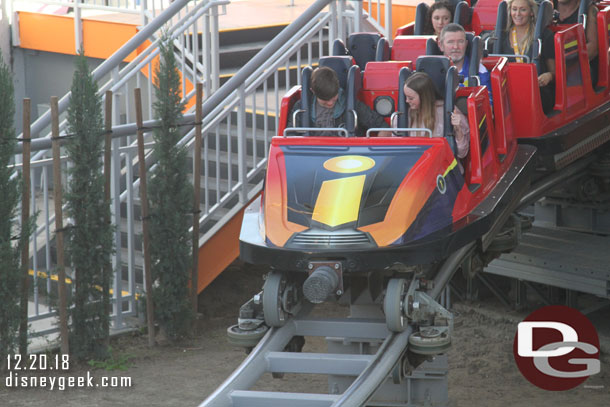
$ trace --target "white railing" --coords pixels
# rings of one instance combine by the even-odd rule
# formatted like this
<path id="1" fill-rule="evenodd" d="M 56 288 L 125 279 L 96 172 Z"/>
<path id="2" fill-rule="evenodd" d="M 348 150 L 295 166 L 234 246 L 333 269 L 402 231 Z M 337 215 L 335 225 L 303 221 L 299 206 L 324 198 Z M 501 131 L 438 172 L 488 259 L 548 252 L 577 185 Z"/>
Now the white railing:
<path id="1" fill-rule="evenodd" d="M 134 122 L 132 90 L 136 87 L 142 88 L 147 107 L 144 112 L 145 119 L 150 120 L 153 115 L 152 104 L 154 100 L 153 65 L 159 51 L 158 46 L 159 38 L 164 30 L 174 39 L 174 48 L 182 71 L 183 93 L 185 99 L 190 99 L 194 93 L 186 87 L 199 81 L 204 83 L 207 97 L 218 85 L 218 67 L 212 67 L 210 61 L 217 61 L 218 49 L 204 46 L 200 49 L 196 38 L 200 35 L 218 38 L 218 23 L 219 9 L 227 4 L 229 0 L 208 0 L 196 2 L 183 1 L 188 7 L 181 8 L 174 4 L 175 14 L 168 9 L 164 20 L 152 22 L 94 71 L 94 76 L 101 81 L 99 95 L 103 98 L 107 90 L 113 91 L 113 126 L 119 126 L 121 122 Z M 125 180 L 133 179 L 132 173 L 134 157 L 132 143 L 135 138 L 135 130 L 132 134 L 113 139 L 112 168 L 112 221 L 116 228 L 115 239 L 116 254 L 113 259 L 114 270 L 125 268 L 124 278 L 120 272 L 115 274 L 113 299 L 114 305 L 113 319 L 115 328 L 123 327 L 123 316 L 136 314 L 136 272 L 138 259 L 136 255 L 136 229 L 133 214 L 135 196 L 132 183 Z M 50 244 L 54 233 L 54 220 L 51 176 L 52 166 L 48 145 L 50 134 L 32 141 L 32 213 L 39 213 L 35 236 L 31 239 L 32 267 L 37 272 L 33 282 L 34 293 L 30 315 L 30 322 L 40 321 L 56 315 L 41 298 L 49 298 L 40 294 L 51 289 L 51 272 L 54 268 L 53 251 Z M 32 124 L 32 136 L 49 126 L 51 116 L 49 111 Z M 123 61 L 124 57 L 148 42 L 148 46 L 133 60 L 125 65 Z M 34 336 L 43 335 L 57 330 L 49 324 L 48 328 L 38 329 Z M 61 112 L 65 111 L 69 102 L 69 93 L 61 99 Z M 67 122 L 62 120 L 59 131 L 65 135 Z M 68 164 L 64 156 L 62 166 L 64 174 Z M 170 18 L 173 24 L 168 28 L 164 23 Z M 193 55 L 198 55 L 202 59 L 196 63 Z M 217 40 L 210 43 L 218 45 Z M 213 52 L 217 57 L 211 58 Z"/>
<path id="2" fill-rule="evenodd" d="M 336 38 L 346 39 L 346 35 L 360 25 L 356 21 L 362 3 L 342 0 L 317 0 L 294 22 L 286 28 L 226 83 L 214 92 L 212 82 L 208 76 L 207 87 L 212 90 L 204 98 L 202 127 L 204 136 L 202 150 L 202 194 L 200 223 L 203 227 L 199 244 L 204 244 L 262 189 L 262 178 L 267 159 L 269 142 L 278 129 L 281 98 L 292 86 L 300 84 L 301 71 L 304 66 L 316 64 L 320 56 L 328 55 Z M 141 226 L 135 214 L 139 206 L 137 170 L 137 153 L 134 142 L 137 129 L 133 118 L 133 89 L 140 86 L 147 106 L 144 127 L 151 128 L 156 125 L 153 115 L 152 59 L 159 53 L 156 39 L 137 58 L 119 70 L 119 64 L 123 58 L 119 52 L 97 68 L 93 75 L 110 78 L 100 87 L 100 91 L 113 90 L 113 135 L 111 177 L 112 223 L 116 227 L 113 266 L 116 271 L 113 287 L 113 328 L 124 328 L 124 317 L 137 314 L 136 295 L 142 291 Z M 51 163 L 49 157 L 50 139 L 33 139 L 32 182 L 32 212 L 40 211 L 37 233 L 32 239 L 33 269 L 47 273 L 54 269 L 50 244 L 54 230 L 50 179 Z M 199 27 L 219 25 L 210 21 L 218 16 L 217 8 L 227 2 L 218 0 L 198 3 L 182 13 L 179 22 L 174 22 L 170 30 L 183 72 L 183 90 L 188 98 L 187 86 L 201 80 L 203 76 L 199 65 L 207 63 L 209 55 L 188 60 L 188 55 L 202 54 L 197 43 L 187 39 L 196 37 Z M 51 289 L 51 280 L 35 277 L 34 282 L 34 311 L 30 316 L 31 321 L 52 317 L 53 313 L 39 307 L 41 286 Z M 183 119 L 185 135 L 179 143 L 189 149 L 190 157 L 194 157 L 194 114 L 189 112 Z M 43 116 L 32 125 L 39 131 L 48 125 L 48 119 Z M 152 145 L 151 132 L 146 132 L 147 153 Z M 154 29 L 155 34 L 141 33 L 147 37 L 157 37 L 163 23 Z M 69 99 L 68 94 L 62 98 L 63 110 L 67 106 Z M 123 52 L 129 54 L 134 44 L 127 45 Z M 147 165 L 152 167 L 155 163 L 147 159 Z M 64 161 L 64 170 L 69 163 Z"/>

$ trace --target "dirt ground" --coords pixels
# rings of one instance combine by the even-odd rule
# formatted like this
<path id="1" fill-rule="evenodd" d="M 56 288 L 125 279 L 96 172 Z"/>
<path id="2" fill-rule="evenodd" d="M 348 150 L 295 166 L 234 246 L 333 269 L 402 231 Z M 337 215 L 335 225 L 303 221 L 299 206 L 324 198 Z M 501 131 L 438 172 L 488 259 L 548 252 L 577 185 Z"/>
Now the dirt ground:
<path id="1" fill-rule="evenodd" d="M 232 266 L 217 279 L 200 297 L 200 309 L 202 316 L 198 324 L 196 337 L 171 345 L 148 349 L 146 336 L 141 334 L 129 334 L 113 340 L 113 352 L 117 358 L 129 359 L 127 363 L 120 363 L 126 370 L 93 369 L 88 366 L 74 366 L 63 376 L 86 376 L 89 370 L 95 383 L 100 383 L 102 376 L 123 376 L 131 378 L 132 386 L 128 388 L 100 388 L 53 390 L 34 388 L 23 389 L 5 388 L 5 377 L 0 386 L 0 406 L 48 407 L 53 406 L 197 406 L 246 358 L 243 350 L 228 344 L 225 333 L 227 327 L 235 323 L 238 307 L 262 285 L 261 271 L 252 268 Z M 602 344 L 601 373 L 591 377 L 582 385 L 566 392 L 551 392 L 538 389 L 522 377 L 513 359 L 512 346 L 517 323 L 530 312 L 513 312 L 490 301 L 479 303 L 455 303 L 452 310 L 455 316 L 455 329 L 452 348 L 449 352 L 449 396 L 453 406 L 592 406 L 610 406 L 610 335 L 604 336 L 610 329 L 610 318 L 607 310 L 595 317 Z M 282 379 L 263 378 L 257 387 L 272 390 L 290 389 L 299 392 L 327 392 L 327 383 L 324 377 L 287 375 Z M 304 351 L 324 348 L 323 339 L 307 341 Z M 338 305 L 324 307 L 321 312 L 335 314 L 345 312 Z"/>

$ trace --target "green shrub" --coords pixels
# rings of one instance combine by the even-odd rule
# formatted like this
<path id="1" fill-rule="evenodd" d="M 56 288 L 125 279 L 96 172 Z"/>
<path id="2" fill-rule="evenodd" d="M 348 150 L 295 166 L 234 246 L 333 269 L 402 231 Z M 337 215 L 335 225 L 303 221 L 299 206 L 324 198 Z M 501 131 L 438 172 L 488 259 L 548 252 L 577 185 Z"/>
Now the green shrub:
<path id="1" fill-rule="evenodd" d="M 156 320 L 169 339 L 187 334 L 192 320 L 188 286 L 191 261 L 190 237 L 189 230 L 193 190 L 188 178 L 187 153 L 185 149 L 177 144 L 181 137 L 179 124 L 184 106 L 180 94 L 180 78 L 170 39 L 165 35 L 160 46 L 160 63 L 155 73 L 156 99 L 154 106 L 155 113 L 161 124 L 154 131 L 156 167 L 152 173 L 149 189 L 150 215 L 150 237 L 152 276 L 156 283 L 153 292 Z"/>
<path id="2" fill-rule="evenodd" d="M 0 198 L 0 297 L 2 304 L 0 308 L 0 367 L 6 359 L 6 355 L 13 352 L 17 344 L 20 313 L 20 287 L 19 246 L 14 244 L 14 237 L 18 235 L 16 213 L 20 198 L 19 186 L 20 178 L 11 178 L 15 170 L 9 166 L 17 142 L 14 127 L 14 116 L 15 112 L 14 97 L 14 90 L 11 72 L 0 56 Z"/>
<path id="3" fill-rule="evenodd" d="M 97 95 L 98 87 L 90 72 L 85 56 L 81 53 L 76 59 L 68 115 L 68 131 L 71 135 L 66 144 L 66 149 L 69 159 L 73 164 L 69 170 L 70 175 L 68 188 L 65 198 L 67 205 L 67 214 L 73 221 L 73 226 L 67 230 L 66 248 L 74 270 L 74 290 L 72 298 L 73 307 L 69 310 L 72 323 L 70 335 L 70 351 L 77 358 L 104 357 L 107 353 L 105 342 L 108 336 L 109 326 L 109 310 L 104 305 L 102 287 L 109 287 L 111 275 L 103 269 L 109 264 L 113 249 L 112 234 L 113 228 L 107 222 L 110 212 L 110 206 L 104 195 L 103 159 L 104 133 L 101 99 Z"/>

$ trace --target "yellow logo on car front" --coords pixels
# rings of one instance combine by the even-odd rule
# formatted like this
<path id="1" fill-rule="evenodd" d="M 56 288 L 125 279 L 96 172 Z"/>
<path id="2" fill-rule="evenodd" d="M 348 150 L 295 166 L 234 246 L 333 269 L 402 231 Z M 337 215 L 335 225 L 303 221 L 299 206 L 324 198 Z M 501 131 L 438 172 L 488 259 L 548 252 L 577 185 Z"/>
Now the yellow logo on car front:
<path id="1" fill-rule="evenodd" d="M 357 220 L 366 175 L 355 176 L 324 181 L 321 186 L 312 215 L 312 219 L 318 222 L 334 227 Z M 330 171 L 340 173 L 355 173 L 362 172 L 374 167 L 375 161 L 369 157 L 361 156 L 352 155 L 336 157 L 328 160 L 323 164 L 324 168 Z"/>

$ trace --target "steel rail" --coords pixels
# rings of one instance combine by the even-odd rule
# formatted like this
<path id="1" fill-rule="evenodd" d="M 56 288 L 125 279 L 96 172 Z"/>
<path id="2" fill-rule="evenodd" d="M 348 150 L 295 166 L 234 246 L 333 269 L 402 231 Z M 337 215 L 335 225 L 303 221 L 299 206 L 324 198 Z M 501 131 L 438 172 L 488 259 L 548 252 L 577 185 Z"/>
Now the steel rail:
<path id="1" fill-rule="evenodd" d="M 574 177 L 580 176 L 585 169 L 589 165 L 597 158 L 597 154 L 589 154 L 589 155 L 573 163 L 559 171 L 554 173 L 549 176 L 543 178 L 530 187 L 529 192 L 522 197 L 517 205 L 517 210 L 520 210 L 528 206 L 538 200 L 548 191 L 561 183 Z"/>
<path id="2" fill-rule="evenodd" d="M 332 407 L 359 407 L 365 405 L 365 402 L 371 398 L 377 390 L 385 381 L 395 365 L 406 350 L 408 345 L 408 339 L 414 329 L 409 324 L 406 330 L 400 333 L 393 333 L 388 336 L 376 353 L 376 357 L 361 374 L 354 381 L 346 390 L 337 401 L 332 404 Z"/>
<path id="3" fill-rule="evenodd" d="M 233 406 L 232 395 L 237 394 L 248 393 L 247 389 L 254 385 L 263 374 L 267 372 L 270 355 L 281 351 L 294 335 L 302 334 L 307 336 L 312 323 L 315 325 L 315 321 L 309 321 L 305 315 L 311 310 L 312 304 L 306 303 L 298 316 L 289 320 L 283 327 L 270 329 L 248 356 L 222 384 L 199 405 L 199 407 L 229 407 Z M 358 407 L 364 405 L 375 393 L 388 377 L 396 364 L 404 354 L 408 344 L 408 339 L 414 329 L 409 325 L 403 333 L 388 333 L 381 345 L 366 367 L 356 378 L 343 394 L 337 395 L 337 399 L 332 402 L 332 407 Z M 265 394 L 259 394 L 259 400 L 264 400 Z M 269 396 L 277 400 L 277 392 Z M 319 333 L 314 329 L 310 334 L 314 336 Z M 291 393 L 285 393 L 289 398 Z"/>
<path id="4" fill-rule="evenodd" d="M 438 272 L 434 280 L 433 288 L 427 293 L 436 300 L 440 295 L 442 291 L 449 282 L 454 273 L 458 270 L 462 262 L 473 249 L 475 245 L 475 242 L 471 242 L 456 251 L 445 260 Z"/>
<path id="5" fill-rule="evenodd" d="M 232 406 L 230 393 L 237 389 L 248 389 L 253 385 L 266 370 L 266 356 L 269 352 L 283 349 L 294 335 L 296 331 L 296 326 L 294 320 L 289 320 L 282 328 L 271 328 L 237 369 L 209 396 L 198 407 L 228 407 Z"/>
<path id="6" fill-rule="evenodd" d="M 285 325 L 280 328 L 271 328 L 259 342 L 256 347 L 252 350 L 248 356 L 222 384 L 199 405 L 199 407 L 229 407 L 232 405 L 230 395 L 231 391 L 238 389 L 246 389 L 251 387 L 265 371 L 267 363 L 265 359 L 268 352 L 282 350 L 296 333 L 297 327 L 294 318 L 290 318 Z M 301 309 L 300 316 L 308 314 L 312 307 L 305 306 Z"/>

